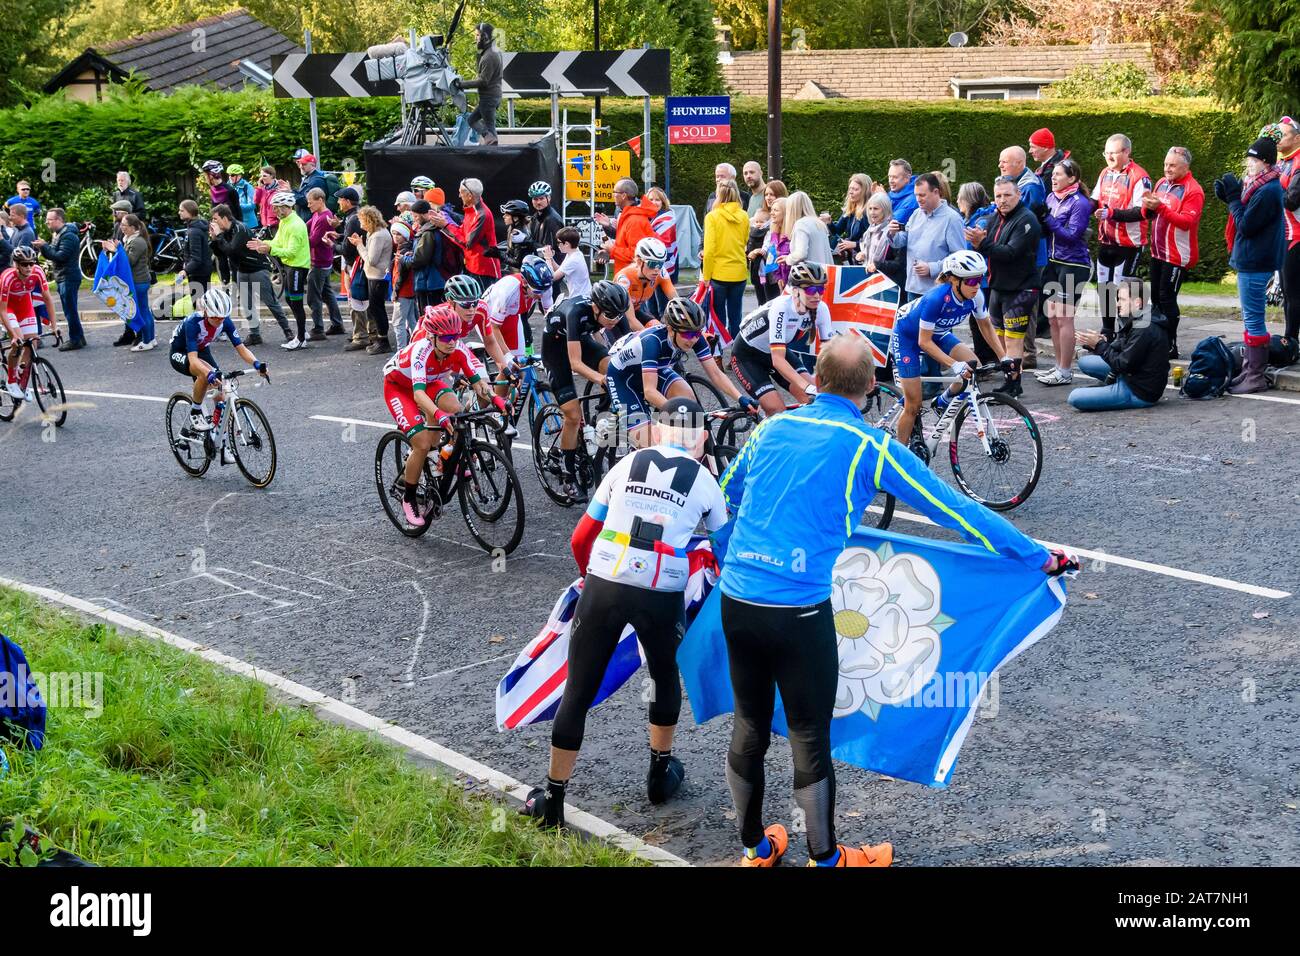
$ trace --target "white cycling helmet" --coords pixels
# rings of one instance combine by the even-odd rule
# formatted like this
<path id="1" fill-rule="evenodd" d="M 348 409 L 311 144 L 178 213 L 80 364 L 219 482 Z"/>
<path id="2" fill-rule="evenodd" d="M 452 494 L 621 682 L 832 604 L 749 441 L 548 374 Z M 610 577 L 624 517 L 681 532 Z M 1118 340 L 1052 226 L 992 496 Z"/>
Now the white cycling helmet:
<path id="1" fill-rule="evenodd" d="M 652 237 L 645 237 L 638 242 L 635 248 L 635 257 L 639 259 L 644 263 L 656 267 L 662 267 L 666 261 L 667 253 L 665 244 L 659 239 Z"/>
<path id="2" fill-rule="evenodd" d="M 205 292 L 199 299 L 198 304 L 200 310 L 207 315 L 216 315 L 224 318 L 229 316 L 233 306 L 231 298 L 224 290 L 214 287 Z"/>
<path id="3" fill-rule="evenodd" d="M 297 202 L 297 197 L 293 192 L 285 190 L 276 192 L 271 199 L 271 204 L 273 208 L 292 208 L 296 206 Z"/>
<path id="4" fill-rule="evenodd" d="M 987 263 L 983 256 L 977 252 L 970 250 L 963 250 L 948 255 L 941 261 L 940 270 L 940 277 L 947 275 L 963 278 L 970 278 L 984 276 L 987 272 Z"/>

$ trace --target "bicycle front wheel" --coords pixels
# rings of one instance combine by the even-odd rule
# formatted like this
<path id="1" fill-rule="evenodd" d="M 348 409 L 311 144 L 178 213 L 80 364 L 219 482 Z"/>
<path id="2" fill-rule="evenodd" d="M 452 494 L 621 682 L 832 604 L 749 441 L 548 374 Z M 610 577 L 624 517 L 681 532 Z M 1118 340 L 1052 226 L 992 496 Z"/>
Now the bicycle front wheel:
<path id="1" fill-rule="evenodd" d="M 980 395 L 979 408 L 986 427 L 985 436 L 979 435 L 979 420 L 968 403 L 958 412 L 950 442 L 950 460 L 954 477 L 962 491 L 974 500 L 996 511 L 1008 511 L 1022 504 L 1032 493 L 1040 477 L 1043 458 L 1041 435 L 1031 414 L 1018 400 L 996 394 Z"/>
<path id="2" fill-rule="evenodd" d="M 461 472 L 457 485 L 457 492 L 463 517 L 472 537 L 489 553 L 511 554 L 521 541 L 524 529 L 525 513 L 521 486 L 510 460 L 493 444 L 474 442 L 468 445 L 458 466 Z"/>
<path id="3" fill-rule="evenodd" d="M 211 462 L 203 437 L 190 430 L 191 395 L 177 391 L 169 400 L 166 408 L 165 421 L 169 446 L 179 465 L 187 474 L 200 478 L 207 470 Z"/>
<path id="4" fill-rule="evenodd" d="M 274 437 L 268 420 L 260 408 L 252 401 L 240 398 L 236 401 L 228 441 L 234 452 L 238 467 L 248 481 L 256 487 L 261 488 L 267 487 L 276 475 L 277 455 Z"/>
<path id="5" fill-rule="evenodd" d="M 38 406 L 44 414 L 56 427 L 60 427 L 66 422 L 67 416 L 66 395 L 60 378 L 51 363 L 45 358 L 34 358 L 32 370 L 32 386 Z"/>
<path id="6" fill-rule="evenodd" d="M 562 507 L 570 507 L 574 502 L 567 490 L 560 439 L 563 426 L 563 415 L 557 405 L 550 404 L 541 408 L 532 424 L 532 458 L 539 481 L 546 495 Z M 584 441 L 580 431 L 579 442 Z"/>
<path id="7" fill-rule="evenodd" d="M 697 401 L 706 413 L 712 411 L 727 408 L 729 403 L 726 398 L 707 376 L 692 373 L 685 376 L 685 380 L 692 390 Z"/>
<path id="8" fill-rule="evenodd" d="M 416 506 L 418 512 L 425 517 L 424 523 L 416 527 L 407 523 L 402 503 L 404 490 L 403 475 L 411 449 L 409 438 L 394 429 L 381 437 L 375 454 L 375 478 L 378 495 L 389 520 L 405 536 L 414 538 L 424 535 L 441 508 L 433 472 L 427 459 L 424 464 L 417 489 Z"/>

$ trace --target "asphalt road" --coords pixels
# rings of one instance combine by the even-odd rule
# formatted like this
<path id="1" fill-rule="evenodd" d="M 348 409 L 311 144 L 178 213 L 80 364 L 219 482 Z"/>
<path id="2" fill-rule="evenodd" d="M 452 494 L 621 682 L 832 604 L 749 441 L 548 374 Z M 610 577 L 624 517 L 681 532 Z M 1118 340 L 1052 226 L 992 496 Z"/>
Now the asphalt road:
<path id="1" fill-rule="evenodd" d="M 355 704 L 524 780 L 540 780 L 546 769 L 548 726 L 498 734 L 493 717 L 494 686 L 517 651 L 536 634 L 560 590 L 575 574 L 567 539 L 578 514 L 545 500 L 529 467 L 521 468 L 528 509 L 525 541 L 499 572 L 472 541 L 455 508 L 421 541 L 398 536 L 381 511 L 371 473 L 380 428 L 317 420 L 324 415 L 387 424 L 378 375 L 384 358 L 343 352 L 340 338 L 292 355 L 263 345 L 274 384 L 245 389 L 271 416 L 280 453 L 280 473 L 267 491 L 252 490 L 232 465 L 195 480 L 179 471 L 165 442 L 162 399 L 183 385 L 162 348 L 142 355 L 108 347 L 116 327 L 91 328 L 92 349 L 53 357 L 67 388 L 75 393 L 67 426 L 52 433 L 27 409 L 0 430 L 0 468 L 9 512 L 1 534 L 7 576 L 68 592 L 206 643 Z M 997 716 L 975 721 L 949 790 L 935 791 L 838 766 L 837 825 L 842 840 L 893 840 L 899 864 L 1300 864 L 1300 715 L 1297 598 L 1272 599 L 1155 570 L 1090 560 L 1058 628 L 1002 671 Z M 1285 591 L 1299 591 L 1294 557 L 1300 526 L 1295 449 L 1300 441 L 1300 402 L 1236 399 L 1191 404 L 1173 396 L 1153 410 L 1085 417 L 1064 406 L 1065 391 L 1030 384 L 1025 397 L 1044 433 L 1046 465 L 1039 487 L 1013 520 L 1035 537 L 1124 558 Z M 642 785 L 647 758 L 639 680 L 635 680 L 589 718 L 587 744 L 571 788 L 573 802 L 698 864 L 730 863 L 738 846 L 723 771 L 730 719 L 696 727 L 685 709 L 677 749 L 689 771 L 682 797 L 665 808 L 650 807 Z M 791 819 L 789 750 L 779 737 L 771 750 L 768 800 L 772 819 Z M 945 535 L 921 524 L 897 520 L 895 531 Z"/>

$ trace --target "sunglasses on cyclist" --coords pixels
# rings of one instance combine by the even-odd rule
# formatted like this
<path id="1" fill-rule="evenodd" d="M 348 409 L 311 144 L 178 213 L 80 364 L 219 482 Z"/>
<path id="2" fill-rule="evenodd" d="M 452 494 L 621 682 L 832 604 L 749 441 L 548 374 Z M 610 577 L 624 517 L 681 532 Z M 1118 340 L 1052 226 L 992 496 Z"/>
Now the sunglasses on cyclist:
<path id="1" fill-rule="evenodd" d="M 701 331 L 695 331 L 691 332 L 687 331 L 682 331 L 677 333 L 678 337 L 688 342 L 693 342 L 698 340 L 703 334 Z"/>
<path id="2" fill-rule="evenodd" d="M 802 287 L 802 291 L 806 294 L 819 296 L 824 293 L 826 287 L 824 284 L 818 285 Z"/>
<path id="3" fill-rule="evenodd" d="M 451 344 L 459 341 L 463 336 L 456 334 L 452 334 L 440 335 L 442 334 L 436 336 L 438 341 L 445 344 Z"/>
<path id="4" fill-rule="evenodd" d="M 665 264 L 665 260 L 649 259 L 642 260 L 645 267 L 650 268 L 663 268 Z"/>
<path id="5" fill-rule="evenodd" d="M 962 284 L 969 288 L 978 288 L 982 282 L 981 277 L 964 277 L 962 280 Z"/>

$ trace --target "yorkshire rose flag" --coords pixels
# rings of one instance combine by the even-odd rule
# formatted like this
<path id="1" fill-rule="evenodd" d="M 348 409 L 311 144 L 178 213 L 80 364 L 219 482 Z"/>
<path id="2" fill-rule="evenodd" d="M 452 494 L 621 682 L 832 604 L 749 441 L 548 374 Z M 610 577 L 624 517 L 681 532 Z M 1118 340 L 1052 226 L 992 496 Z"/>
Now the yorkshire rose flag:
<path id="1" fill-rule="evenodd" d="M 132 271 L 125 252 L 120 250 L 111 255 L 101 250 L 92 284 L 92 293 L 136 332 L 143 328 L 144 321 L 135 298 L 135 290 Z"/>
<path id="2" fill-rule="evenodd" d="M 889 279 L 880 272 L 870 272 L 863 266 L 829 266 L 827 288 L 823 298 L 830 311 L 833 325 L 837 332 L 853 331 L 866 337 L 878 368 L 886 364 L 894 322 L 900 299 L 900 289 Z"/>
<path id="3" fill-rule="evenodd" d="M 988 681 L 1002 665 L 1045 636 L 1061 617 L 1067 598 L 1062 581 L 972 545 L 931 540 L 859 528 L 834 569 L 832 600 L 839 658 L 839 674 L 831 736 L 833 757 L 868 770 L 938 788 L 946 787 Z M 678 660 L 692 710 L 699 724 L 735 708 L 720 617 L 721 590 L 716 587 L 702 605 L 679 650 Z M 778 694 L 772 730 L 788 737 L 784 711 Z"/>

